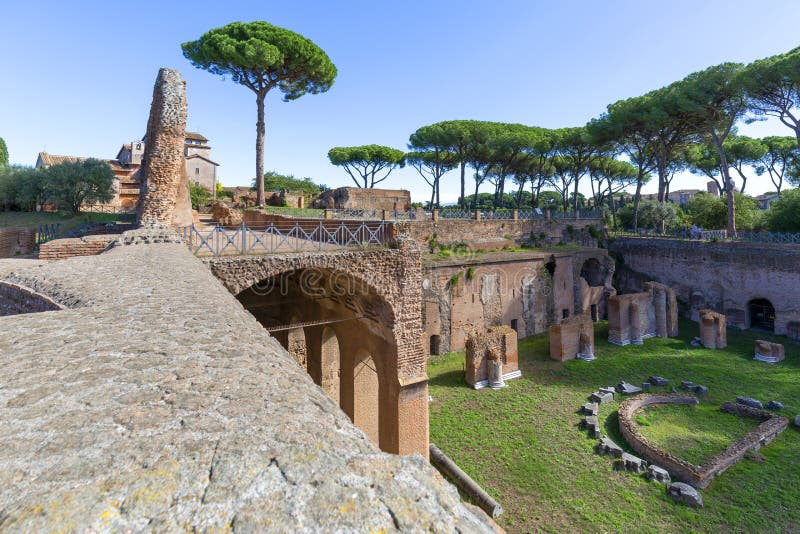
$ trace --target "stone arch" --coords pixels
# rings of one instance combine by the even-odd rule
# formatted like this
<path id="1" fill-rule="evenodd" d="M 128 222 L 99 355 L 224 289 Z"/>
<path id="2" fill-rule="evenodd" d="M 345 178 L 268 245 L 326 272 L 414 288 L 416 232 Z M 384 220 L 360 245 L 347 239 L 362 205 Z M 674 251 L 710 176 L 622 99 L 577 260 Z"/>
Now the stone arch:
<path id="1" fill-rule="evenodd" d="M 774 332 L 775 328 L 775 309 L 771 301 L 765 298 L 754 298 L 749 301 L 747 308 L 749 320 L 749 327 L 764 330 L 770 332 Z"/>
<path id="2" fill-rule="evenodd" d="M 600 262 L 595 258 L 588 258 L 583 264 L 580 273 L 580 277 L 584 279 L 590 287 L 601 287 L 605 285 L 606 271 Z"/>

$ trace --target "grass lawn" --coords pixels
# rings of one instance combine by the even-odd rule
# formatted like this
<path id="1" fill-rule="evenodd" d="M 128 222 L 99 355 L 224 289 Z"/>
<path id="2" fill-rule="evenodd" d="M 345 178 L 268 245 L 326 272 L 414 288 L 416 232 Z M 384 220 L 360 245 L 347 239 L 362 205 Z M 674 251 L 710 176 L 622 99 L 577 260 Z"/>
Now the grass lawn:
<path id="1" fill-rule="evenodd" d="M 704 404 L 698 406 L 676 405 L 655 405 L 644 408 L 636 415 L 635 420 L 641 434 L 653 444 L 661 449 L 698 466 L 713 458 L 759 425 L 760 421 L 722 412 L 716 405 Z"/>
<path id="2" fill-rule="evenodd" d="M 43 224 L 60 224 L 61 232 L 68 232 L 86 223 L 134 222 L 135 214 L 83 213 L 78 215 L 60 212 L 28 212 L 0 211 L 0 228 L 9 227 L 37 227 Z"/>
<path id="3" fill-rule="evenodd" d="M 463 352 L 432 359 L 429 365 L 430 387 L 430 439 L 502 504 L 506 513 L 497 520 L 510 532 L 765 532 L 800 531 L 800 432 L 792 425 L 760 452 L 764 461 L 745 459 L 725 471 L 702 492 L 706 507 L 696 510 L 669 501 L 663 485 L 648 482 L 642 477 L 613 470 L 611 459 L 594 454 L 595 440 L 576 427 L 581 418 L 577 411 L 593 390 L 625 380 L 638 385 L 652 375 L 664 376 L 678 387 L 682 379 L 708 386 L 709 392 L 696 409 L 698 426 L 681 431 L 684 435 L 698 432 L 708 422 L 699 445 L 680 444 L 692 454 L 706 454 L 743 430 L 724 422 L 727 415 L 719 412 L 719 405 L 743 394 L 765 401 L 776 399 L 785 405 L 784 415 L 791 418 L 800 412 L 800 345 L 785 338 L 752 332 L 728 330 L 728 349 L 716 351 L 692 347 L 688 342 L 699 333 L 697 324 L 682 319 L 679 339 L 646 339 L 643 346 L 618 347 L 607 342 L 607 324 L 597 324 L 595 362 L 549 360 L 547 334 L 520 341 L 520 367 L 524 376 L 498 391 L 469 389 L 463 378 Z M 786 344 L 786 360 L 776 365 L 753 361 L 753 345 L 756 338 L 772 339 Z M 617 401 L 601 406 L 599 417 L 603 424 L 603 433 L 625 447 L 618 430 Z M 669 424 L 679 425 L 688 419 L 686 412 L 657 414 L 651 409 L 646 417 L 654 423 L 644 429 L 660 433 Z"/>

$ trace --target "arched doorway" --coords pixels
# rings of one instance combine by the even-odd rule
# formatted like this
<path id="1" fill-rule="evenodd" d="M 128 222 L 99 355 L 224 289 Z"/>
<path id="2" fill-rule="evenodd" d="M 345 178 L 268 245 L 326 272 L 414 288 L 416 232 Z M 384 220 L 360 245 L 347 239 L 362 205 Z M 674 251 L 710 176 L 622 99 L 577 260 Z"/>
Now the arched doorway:
<path id="1" fill-rule="evenodd" d="M 395 453 L 398 449 L 397 419 L 399 399 L 395 385 L 397 378 L 397 346 L 394 335 L 394 317 L 392 308 L 376 289 L 340 271 L 307 268 L 275 275 L 239 293 L 237 297 L 244 306 L 287 350 L 293 358 L 366 435 L 384 450 Z"/>
<path id="2" fill-rule="evenodd" d="M 580 276 L 586 280 L 589 286 L 604 286 L 606 273 L 604 268 L 596 258 L 588 258 L 583 264 L 581 271 Z"/>
<path id="3" fill-rule="evenodd" d="M 762 330 L 774 333 L 775 312 L 774 308 L 770 301 L 766 299 L 761 298 L 751 300 L 748 304 L 749 315 L 750 319 L 750 328 Z"/>

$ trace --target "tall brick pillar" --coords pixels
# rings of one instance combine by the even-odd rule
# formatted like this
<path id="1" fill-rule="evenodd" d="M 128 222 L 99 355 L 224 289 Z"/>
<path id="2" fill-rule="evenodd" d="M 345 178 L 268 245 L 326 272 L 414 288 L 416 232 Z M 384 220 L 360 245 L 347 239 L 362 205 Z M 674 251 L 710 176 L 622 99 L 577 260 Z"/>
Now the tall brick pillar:
<path id="1" fill-rule="evenodd" d="M 192 225 L 192 215 L 189 195 L 188 178 L 185 171 L 185 157 L 184 152 L 187 109 L 185 83 L 177 70 L 161 68 L 156 79 L 147 130 L 142 170 L 141 203 L 138 218 L 140 224 L 158 223 L 178 227 Z"/>

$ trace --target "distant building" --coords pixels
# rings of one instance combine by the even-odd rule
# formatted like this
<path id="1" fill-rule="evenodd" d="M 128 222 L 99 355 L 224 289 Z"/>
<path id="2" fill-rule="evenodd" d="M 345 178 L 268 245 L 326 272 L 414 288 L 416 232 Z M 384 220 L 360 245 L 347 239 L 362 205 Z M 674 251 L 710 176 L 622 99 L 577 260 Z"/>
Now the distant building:
<path id="1" fill-rule="evenodd" d="M 754 197 L 758 208 L 762 210 L 766 210 L 770 208 L 772 204 L 779 199 L 779 194 L 776 192 L 770 192 Z"/>
<path id="2" fill-rule="evenodd" d="M 217 174 L 217 168 L 219 165 L 211 159 L 211 146 L 208 145 L 208 139 L 196 132 L 186 132 L 185 149 L 186 163 L 185 161 L 187 175 L 190 180 L 199 184 L 214 193 L 216 192 Z"/>
<path id="3" fill-rule="evenodd" d="M 715 198 L 719 197 L 720 195 L 719 187 L 715 181 L 712 180 L 707 182 L 707 192 Z"/>
<path id="4" fill-rule="evenodd" d="M 134 212 L 138 204 L 141 184 L 141 168 L 146 141 L 142 139 L 123 144 L 114 159 L 96 158 L 108 163 L 115 175 L 114 188 L 115 193 L 112 201 L 103 205 L 87 206 L 83 209 L 111 210 L 123 212 Z M 211 148 L 208 144 L 208 139 L 196 132 L 186 132 L 185 148 L 186 172 L 189 179 L 205 187 L 215 195 L 216 189 L 217 173 L 216 169 L 219 165 L 210 159 Z M 85 161 L 86 157 L 52 155 L 42 151 L 37 158 L 36 168 L 44 168 L 62 163 Z"/>
<path id="5" fill-rule="evenodd" d="M 120 158 L 127 146 L 130 153 L 130 145 L 123 145 L 118 154 L 117 159 L 112 160 L 97 158 L 110 166 L 114 174 L 114 197 L 108 204 L 85 206 L 84 209 L 89 210 L 93 209 L 102 210 L 112 209 L 121 212 L 135 212 L 138 203 L 140 190 L 140 177 L 141 155 L 135 164 L 131 159 L 124 160 Z M 64 163 L 82 162 L 89 158 L 83 157 L 55 155 L 44 152 L 40 152 L 37 159 L 36 168 L 45 168 Z M 141 142 L 133 141 L 133 146 Z"/>
<path id="6" fill-rule="evenodd" d="M 701 191 L 697 189 L 684 189 L 682 190 L 671 191 L 668 195 L 668 199 L 676 204 L 680 206 L 685 206 L 688 201 L 690 200 Z"/>

